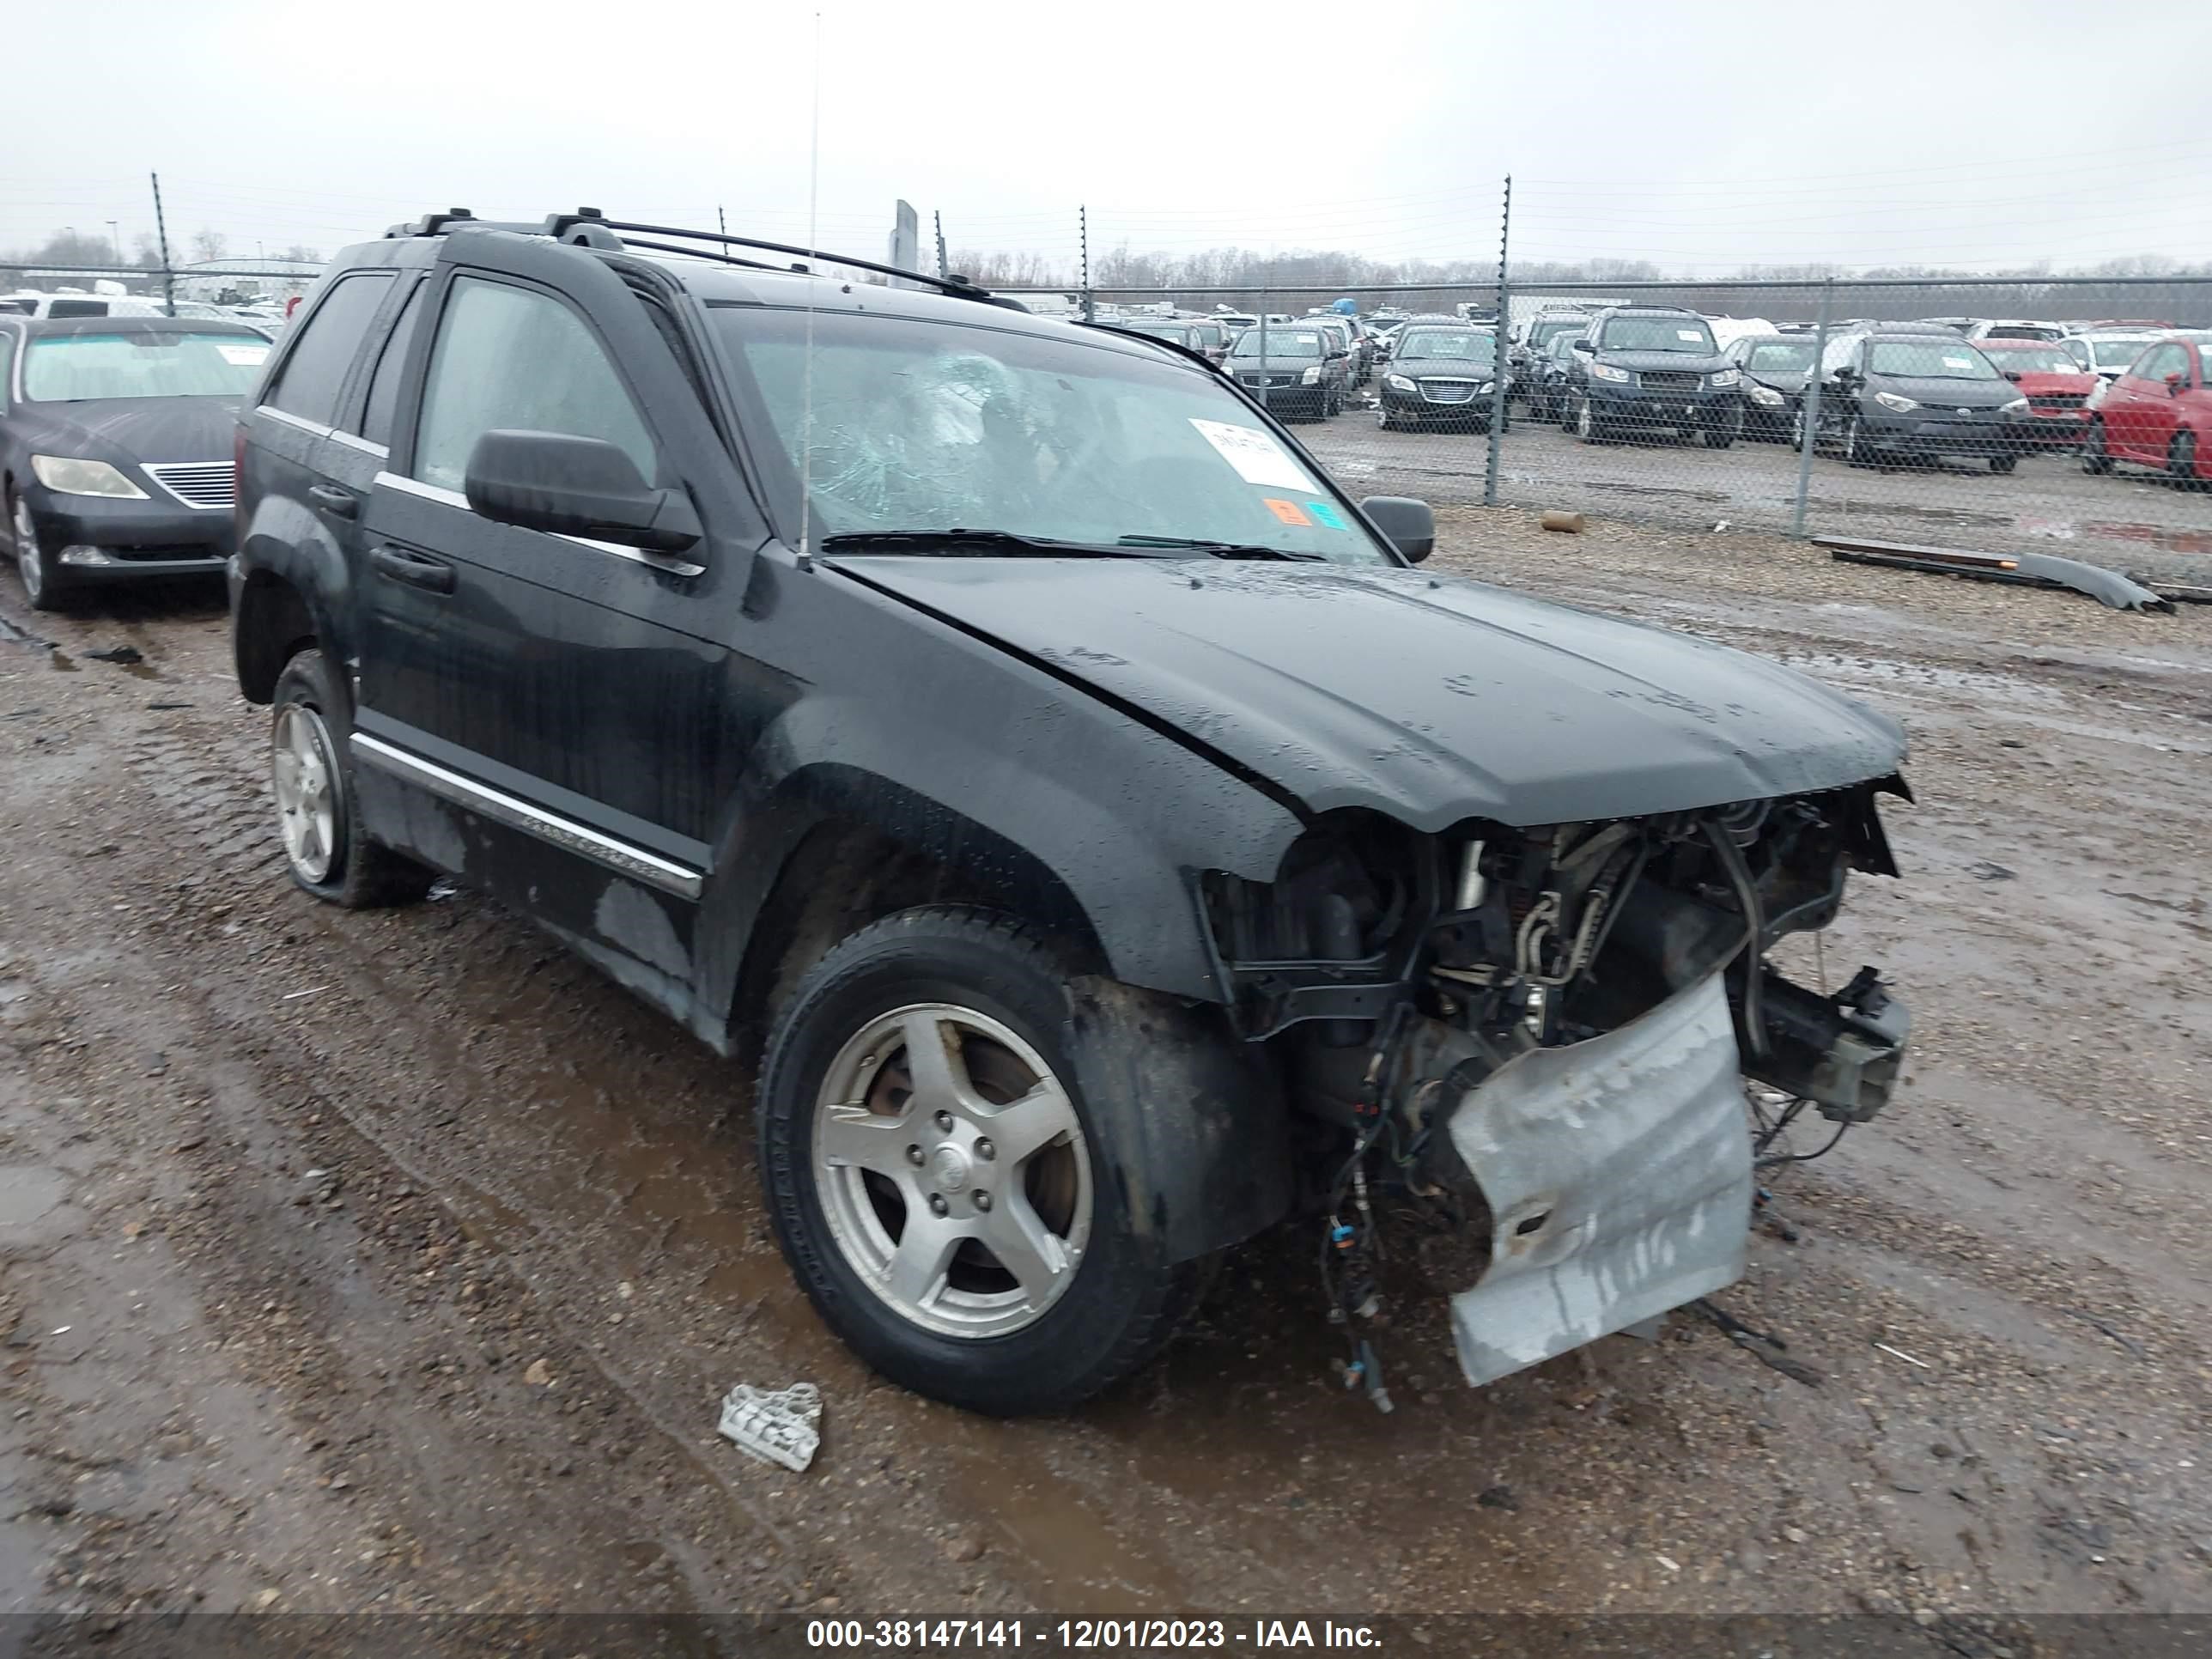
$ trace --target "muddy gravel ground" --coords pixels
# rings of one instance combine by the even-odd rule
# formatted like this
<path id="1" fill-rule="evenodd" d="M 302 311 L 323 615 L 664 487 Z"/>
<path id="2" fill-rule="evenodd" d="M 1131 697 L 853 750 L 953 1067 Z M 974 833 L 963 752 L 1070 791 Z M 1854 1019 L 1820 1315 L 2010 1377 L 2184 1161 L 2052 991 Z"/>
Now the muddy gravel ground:
<path id="1" fill-rule="evenodd" d="M 1835 984 L 1863 962 L 1884 963 L 1917 1010 L 1916 1059 L 1894 1109 L 1820 1161 L 1778 1170 L 1749 1278 L 1716 1301 L 1786 1353 L 1679 1316 L 1655 1341 L 1617 1337 L 1480 1391 L 1457 1382 L 1441 1304 L 1450 1279 L 1400 1233 L 1382 1349 L 1399 1408 L 1384 1417 L 1339 1388 L 1303 1225 L 1236 1251 L 1200 1318 L 1163 1363 L 1073 1418 L 1012 1424 L 967 1418 L 877 1382 L 823 1333 L 781 1265 L 757 1198 L 745 1079 L 519 920 L 464 892 L 393 913 L 340 914 L 284 882 L 263 796 L 264 714 L 236 697 L 220 595 L 198 587 L 94 599 L 75 617 L 32 617 L 0 580 L 0 614 L 44 643 L 0 642 L 0 1611 L 358 1610 L 1106 1611 L 1875 1612 L 1936 1652 L 1996 1653 L 2027 1614 L 2212 1610 L 2212 611 L 2136 617 L 2078 599 L 1849 568 L 1767 535 L 1672 535 L 1601 522 L 1581 537 L 1540 534 L 1524 514 L 1446 510 L 1437 566 L 1771 653 L 1888 708 L 1911 729 L 1917 804 L 1889 813 L 1905 880 L 1859 879 L 1842 922 L 1797 967 Z M 823 1386 L 823 1451 L 805 1475 L 757 1466 L 714 1435 L 716 1401 L 733 1382 Z"/>

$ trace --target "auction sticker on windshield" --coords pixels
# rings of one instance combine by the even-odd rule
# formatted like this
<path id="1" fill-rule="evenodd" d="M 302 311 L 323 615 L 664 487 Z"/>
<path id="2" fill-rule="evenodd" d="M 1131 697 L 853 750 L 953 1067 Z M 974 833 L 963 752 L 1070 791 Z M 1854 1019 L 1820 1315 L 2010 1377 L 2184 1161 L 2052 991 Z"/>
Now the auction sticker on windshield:
<path id="1" fill-rule="evenodd" d="M 1697 330 L 1677 330 L 1677 337 L 1684 342 L 1700 342 L 1703 335 Z"/>
<path id="2" fill-rule="evenodd" d="M 1258 428 L 1193 417 L 1190 422 L 1237 471 L 1244 481 L 1252 484 L 1279 486 L 1303 492 L 1312 492 L 1316 487 L 1296 462 L 1267 432 Z"/>
<path id="3" fill-rule="evenodd" d="M 258 367 L 264 363 L 270 349 L 267 344 L 225 344 L 217 346 L 217 350 L 226 362 L 237 367 Z"/>
<path id="4" fill-rule="evenodd" d="M 1945 356 L 1942 360 L 1946 367 L 1965 369 L 1970 369 L 1973 366 L 1971 359 L 1961 357 Z"/>

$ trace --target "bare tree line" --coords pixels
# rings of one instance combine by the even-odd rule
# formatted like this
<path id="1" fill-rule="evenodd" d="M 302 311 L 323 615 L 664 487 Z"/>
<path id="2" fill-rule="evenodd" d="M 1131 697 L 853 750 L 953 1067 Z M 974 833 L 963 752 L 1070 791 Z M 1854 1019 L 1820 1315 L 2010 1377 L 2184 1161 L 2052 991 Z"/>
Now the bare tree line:
<path id="1" fill-rule="evenodd" d="M 129 258 L 124 258 L 114 237 L 69 228 L 56 231 L 36 246 L 0 250 L 0 267 L 35 267 L 155 268 L 161 264 L 160 246 L 152 234 L 141 232 L 134 237 Z M 231 256 L 228 237 L 220 231 L 204 227 L 172 251 L 183 263 L 216 264 Z M 319 264 L 324 258 L 319 251 L 301 243 L 276 250 L 270 258 Z"/>

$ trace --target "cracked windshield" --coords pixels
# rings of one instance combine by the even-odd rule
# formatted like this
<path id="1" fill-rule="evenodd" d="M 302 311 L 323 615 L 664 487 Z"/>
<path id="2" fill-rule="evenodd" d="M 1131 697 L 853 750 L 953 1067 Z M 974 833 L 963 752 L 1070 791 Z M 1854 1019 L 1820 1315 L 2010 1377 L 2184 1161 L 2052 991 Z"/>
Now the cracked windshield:
<path id="1" fill-rule="evenodd" d="M 813 322 L 810 478 L 820 536 L 980 530 L 1092 547 L 1160 550 L 1163 542 L 1218 542 L 1352 563 L 1391 562 L 1344 505 L 1240 400 L 1200 369 L 1145 360 L 1127 349 L 975 327 L 816 313 Z M 714 313 L 726 339 L 750 371 L 787 455 L 797 468 L 807 420 L 807 319 L 803 312 L 723 307 Z"/>

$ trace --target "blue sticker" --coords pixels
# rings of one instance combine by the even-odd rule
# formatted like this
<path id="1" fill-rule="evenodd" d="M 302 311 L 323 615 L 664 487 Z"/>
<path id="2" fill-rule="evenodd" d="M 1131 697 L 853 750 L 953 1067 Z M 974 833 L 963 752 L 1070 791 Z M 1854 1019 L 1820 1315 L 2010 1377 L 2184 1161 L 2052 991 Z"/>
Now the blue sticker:
<path id="1" fill-rule="evenodd" d="M 1341 531 L 1346 529 L 1347 526 L 1335 508 L 1330 504 L 1316 501 L 1309 501 L 1304 504 L 1307 511 L 1317 523 L 1332 529 Z"/>

